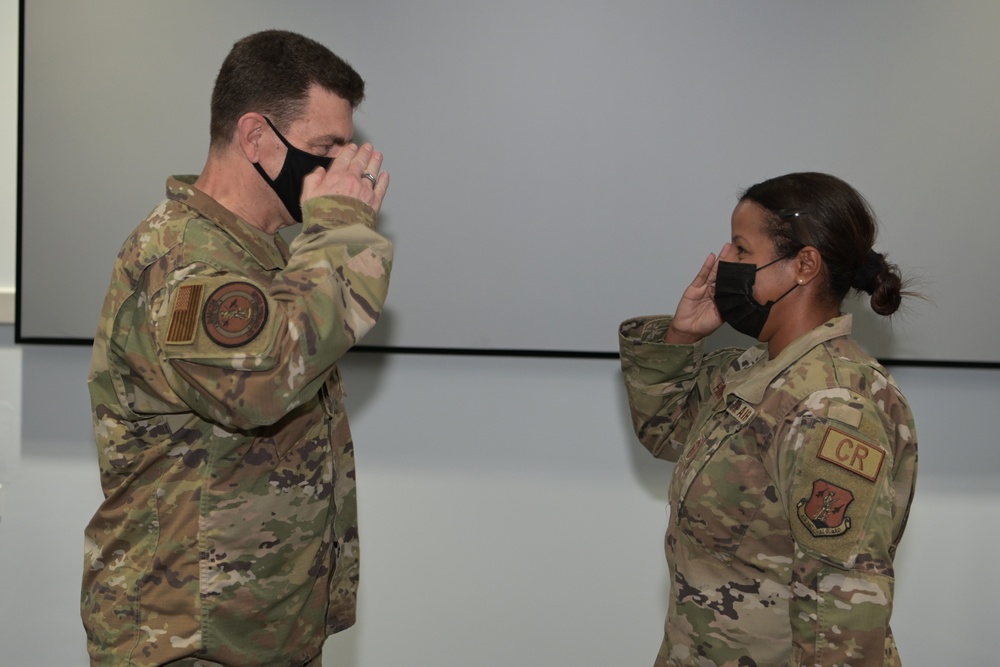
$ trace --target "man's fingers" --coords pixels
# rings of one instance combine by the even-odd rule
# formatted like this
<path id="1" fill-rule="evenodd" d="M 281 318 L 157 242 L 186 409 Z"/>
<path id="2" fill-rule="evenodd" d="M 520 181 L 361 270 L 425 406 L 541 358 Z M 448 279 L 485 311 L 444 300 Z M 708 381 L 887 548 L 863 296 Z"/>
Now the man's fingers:
<path id="1" fill-rule="evenodd" d="M 381 153 L 377 151 L 373 151 L 361 175 L 364 178 L 368 180 L 372 188 L 374 189 L 377 183 L 377 179 L 379 175 L 379 171 L 381 167 L 383 157 Z"/>
<path id="2" fill-rule="evenodd" d="M 377 176 L 381 167 L 383 159 L 383 156 L 381 152 L 373 150 L 364 171 Z"/>
<path id="3" fill-rule="evenodd" d="M 389 172 L 382 172 L 379 173 L 373 189 L 373 199 L 370 205 L 378 213 L 386 193 L 389 183 Z"/>
<path id="4" fill-rule="evenodd" d="M 327 171 L 335 171 L 342 172 L 347 171 L 351 162 L 356 155 L 359 149 L 357 145 L 352 143 L 342 146 L 336 153 L 333 161 Z"/>
<path id="5" fill-rule="evenodd" d="M 364 144 L 359 148 L 351 159 L 347 170 L 353 173 L 360 177 L 363 172 L 365 172 L 368 165 L 372 158 L 374 150 L 371 144 Z"/>
<path id="6" fill-rule="evenodd" d="M 323 180 L 328 172 L 320 167 L 318 167 L 304 177 L 303 186 L 303 192 L 311 191 L 319 185 Z"/>
<path id="7" fill-rule="evenodd" d="M 370 205 L 378 212 L 388 187 L 389 175 L 381 170 L 383 154 L 374 150 L 372 145 L 367 143 L 359 147 L 355 144 L 344 145 L 338 152 L 327 170 L 317 169 L 304 178 L 303 199 L 326 194 L 337 194 L 352 197 Z"/>

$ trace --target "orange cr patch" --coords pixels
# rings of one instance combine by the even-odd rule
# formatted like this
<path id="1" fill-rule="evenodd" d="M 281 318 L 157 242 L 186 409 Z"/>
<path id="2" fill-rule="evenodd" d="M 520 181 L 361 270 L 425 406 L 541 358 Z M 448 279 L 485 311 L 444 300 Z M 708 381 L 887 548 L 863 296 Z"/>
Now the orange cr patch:
<path id="1" fill-rule="evenodd" d="M 833 427 L 829 427 L 818 452 L 817 457 L 831 463 L 871 481 L 876 481 L 885 456 L 884 452 L 876 446 L 864 442 Z"/>

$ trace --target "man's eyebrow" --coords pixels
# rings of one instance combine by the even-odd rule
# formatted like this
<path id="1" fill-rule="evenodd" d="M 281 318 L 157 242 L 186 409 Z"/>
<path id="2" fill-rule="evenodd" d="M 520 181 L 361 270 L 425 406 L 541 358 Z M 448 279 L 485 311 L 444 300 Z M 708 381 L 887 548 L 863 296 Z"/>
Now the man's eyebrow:
<path id="1" fill-rule="evenodd" d="M 322 145 L 329 144 L 341 146 L 346 145 L 349 141 L 349 139 L 337 134 L 330 134 L 326 135 L 322 135 L 313 139 L 311 143 L 314 145 Z"/>

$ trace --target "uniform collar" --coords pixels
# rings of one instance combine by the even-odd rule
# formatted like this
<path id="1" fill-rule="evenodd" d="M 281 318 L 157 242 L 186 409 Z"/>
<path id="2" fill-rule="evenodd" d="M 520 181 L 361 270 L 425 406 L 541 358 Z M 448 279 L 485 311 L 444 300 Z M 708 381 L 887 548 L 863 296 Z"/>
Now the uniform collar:
<path id="1" fill-rule="evenodd" d="M 754 370 L 743 383 L 738 380 L 729 383 L 729 391 L 752 404 L 759 404 L 763 399 L 764 393 L 778 375 L 817 346 L 836 338 L 850 335 L 852 328 L 852 315 L 848 313 L 831 319 L 795 340 L 773 359 L 768 360 Z"/>
<path id="2" fill-rule="evenodd" d="M 227 209 L 207 194 L 194 187 L 197 176 L 190 175 L 172 176 L 167 181 L 167 197 L 171 200 L 180 202 L 196 211 L 204 218 L 212 222 L 227 234 L 260 264 L 264 269 L 279 269 L 283 268 L 289 255 L 288 246 L 279 234 L 270 235 L 254 227 Z"/>

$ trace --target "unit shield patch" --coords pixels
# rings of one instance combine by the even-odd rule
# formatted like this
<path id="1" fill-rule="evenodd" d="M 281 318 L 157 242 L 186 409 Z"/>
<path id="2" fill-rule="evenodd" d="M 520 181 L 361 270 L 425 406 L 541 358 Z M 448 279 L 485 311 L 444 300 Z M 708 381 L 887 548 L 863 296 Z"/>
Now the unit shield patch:
<path id="1" fill-rule="evenodd" d="M 855 500 L 852 492 L 822 479 L 818 479 L 813 482 L 812 493 L 809 498 L 802 498 L 797 505 L 797 512 L 800 520 L 814 537 L 820 537 L 839 536 L 847 532 L 851 526 L 851 518 L 846 516 L 847 507 Z"/>
<path id="2" fill-rule="evenodd" d="M 215 290 L 207 300 L 203 314 L 203 322 L 206 333 L 213 342 L 224 347 L 239 347 L 252 341 L 263 329 L 268 317 L 267 301 L 261 289 L 247 282 L 232 282 L 224 285 Z"/>

